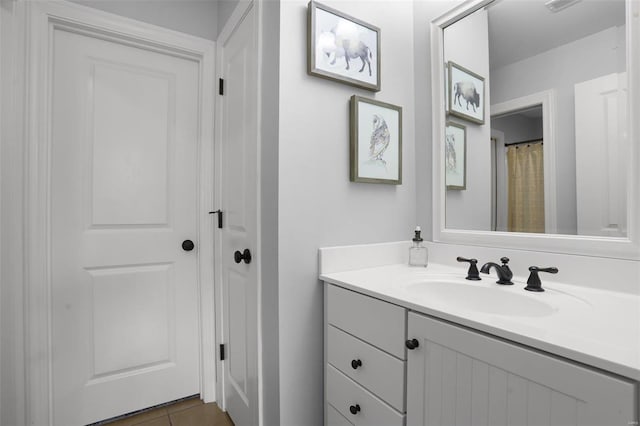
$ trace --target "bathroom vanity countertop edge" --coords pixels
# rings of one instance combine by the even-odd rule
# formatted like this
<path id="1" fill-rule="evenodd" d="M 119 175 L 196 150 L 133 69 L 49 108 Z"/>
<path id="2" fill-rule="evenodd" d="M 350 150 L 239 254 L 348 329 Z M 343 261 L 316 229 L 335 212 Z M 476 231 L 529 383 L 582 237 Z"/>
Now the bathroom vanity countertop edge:
<path id="1" fill-rule="evenodd" d="M 579 287 L 565 284 L 549 283 L 547 288 L 552 292 L 576 295 L 585 302 L 593 315 L 582 315 L 570 311 L 539 318 L 492 315 L 449 306 L 444 310 L 442 305 L 423 298 L 412 297 L 406 290 L 407 284 L 436 276 L 458 277 L 464 282 L 464 270 L 431 263 L 428 268 L 410 267 L 404 263 L 343 272 L 322 274 L 320 280 L 425 314 L 559 356 L 640 382 L 640 296 Z M 524 286 L 524 280 L 514 277 L 515 286 L 504 291 L 514 291 Z M 483 276 L 484 286 L 496 280 L 491 276 Z M 526 297 L 535 298 L 539 294 L 531 294 Z"/>

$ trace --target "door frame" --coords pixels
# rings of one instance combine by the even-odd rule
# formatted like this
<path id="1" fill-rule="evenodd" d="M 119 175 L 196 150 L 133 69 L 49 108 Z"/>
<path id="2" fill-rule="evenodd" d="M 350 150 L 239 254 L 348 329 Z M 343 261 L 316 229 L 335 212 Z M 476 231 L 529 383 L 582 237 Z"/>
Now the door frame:
<path id="1" fill-rule="evenodd" d="M 539 105 L 542 107 L 544 151 L 543 149 L 544 165 L 544 188 L 545 234 L 557 234 L 556 164 L 556 125 L 555 121 L 556 113 L 556 93 L 555 89 L 550 89 L 500 103 L 491 105 L 491 116 L 501 115 Z"/>
<path id="2" fill-rule="evenodd" d="M 37 2 L 17 2 L 23 9 L 24 23 L 26 41 L 24 54 L 26 104 L 22 118 L 25 130 L 25 149 L 22 167 L 25 180 L 24 223 L 24 318 L 26 389 L 26 424 L 51 425 L 53 420 L 52 386 L 51 285 L 51 248 L 50 167 L 51 155 L 50 112 L 53 33 L 58 28 L 192 60 L 198 63 L 200 80 L 199 116 L 197 213 L 199 313 L 200 357 L 200 393 L 205 402 L 215 401 L 216 395 L 214 288 L 214 263 L 213 258 L 214 230 L 212 217 L 207 213 L 213 209 L 214 193 L 214 96 L 215 42 L 192 36 L 65 1 Z"/>

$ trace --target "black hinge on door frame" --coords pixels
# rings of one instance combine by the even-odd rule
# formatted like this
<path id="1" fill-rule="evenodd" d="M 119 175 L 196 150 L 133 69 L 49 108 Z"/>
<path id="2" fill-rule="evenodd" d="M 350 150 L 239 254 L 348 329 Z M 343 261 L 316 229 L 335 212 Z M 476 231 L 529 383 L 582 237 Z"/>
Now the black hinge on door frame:
<path id="1" fill-rule="evenodd" d="M 219 209 L 215 211 L 210 211 L 209 214 L 217 214 L 218 216 L 218 228 L 221 229 L 223 228 L 223 214 L 222 210 Z"/>
<path id="2" fill-rule="evenodd" d="M 224 95 L 224 79 L 220 78 L 219 79 L 219 95 Z"/>
<path id="3" fill-rule="evenodd" d="M 220 353 L 220 360 L 223 361 L 225 360 L 225 344 L 221 344 L 219 345 L 220 347 L 219 349 Z"/>

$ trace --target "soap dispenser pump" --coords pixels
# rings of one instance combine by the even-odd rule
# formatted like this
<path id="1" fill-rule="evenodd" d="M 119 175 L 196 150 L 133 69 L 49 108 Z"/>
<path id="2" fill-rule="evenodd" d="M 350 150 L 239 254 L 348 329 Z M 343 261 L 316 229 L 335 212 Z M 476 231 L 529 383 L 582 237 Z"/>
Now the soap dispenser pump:
<path id="1" fill-rule="evenodd" d="M 421 266 L 426 267 L 428 262 L 428 254 L 427 249 L 423 242 L 421 235 L 421 230 L 420 226 L 416 226 L 415 231 L 415 235 L 413 239 L 413 244 L 409 251 L 409 266 Z"/>

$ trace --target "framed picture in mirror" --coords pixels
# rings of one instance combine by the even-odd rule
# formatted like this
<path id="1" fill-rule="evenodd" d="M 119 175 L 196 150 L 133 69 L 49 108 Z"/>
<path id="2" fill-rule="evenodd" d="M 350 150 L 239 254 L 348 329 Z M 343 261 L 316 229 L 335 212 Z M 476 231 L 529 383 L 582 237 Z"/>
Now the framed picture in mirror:
<path id="1" fill-rule="evenodd" d="M 446 123 L 445 134 L 445 176 L 446 188 L 449 190 L 466 190 L 466 126 L 450 121 Z"/>
<path id="2" fill-rule="evenodd" d="M 485 110 L 484 105 L 485 91 L 484 78 L 473 72 L 449 60 L 448 65 L 448 77 L 446 86 L 447 90 L 448 108 L 447 112 L 451 115 L 479 124 L 484 124 L 485 120 Z"/>
<path id="3" fill-rule="evenodd" d="M 402 183 L 402 107 L 354 95 L 350 99 L 350 180 L 354 182 L 381 183 L 398 185 Z"/>
<path id="4" fill-rule="evenodd" d="M 344 83 L 376 92 L 381 89 L 380 64 L 380 28 L 367 23 L 312 0 L 308 6 L 308 74 L 319 77 Z"/>

